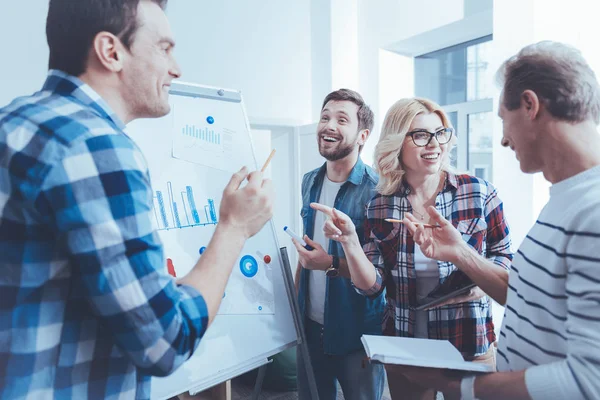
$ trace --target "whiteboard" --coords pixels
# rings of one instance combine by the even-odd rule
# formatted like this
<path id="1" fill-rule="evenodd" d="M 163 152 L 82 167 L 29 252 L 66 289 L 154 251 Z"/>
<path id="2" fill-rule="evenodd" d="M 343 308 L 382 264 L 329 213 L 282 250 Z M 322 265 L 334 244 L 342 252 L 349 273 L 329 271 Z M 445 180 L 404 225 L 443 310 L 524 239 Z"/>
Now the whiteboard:
<path id="1" fill-rule="evenodd" d="M 165 271 L 178 277 L 187 274 L 195 264 L 209 241 L 217 224 L 222 191 L 235 171 L 246 165 L 252 170 L 259 168 L 255 159 L 248 121 L 240 92 L 181 82 L 173 82 L 170 93 L 171 112 L 165 118 L 138 120 L 128 125 L 126 132 L 140 147 L 149 167 L 153 194 L 155 227 L 164 245 Z M 168 398 L 186 391 L 200 391 L 264 364 L 268 357 L 298 343 L 298 332 L 290 296 L 295 295 L 285 277 L 274 225 L 272 221 L 247 242 L 232 271 L 218 314 L 192 357 L 169 377 L 152 379 L 152 399 Z"/>

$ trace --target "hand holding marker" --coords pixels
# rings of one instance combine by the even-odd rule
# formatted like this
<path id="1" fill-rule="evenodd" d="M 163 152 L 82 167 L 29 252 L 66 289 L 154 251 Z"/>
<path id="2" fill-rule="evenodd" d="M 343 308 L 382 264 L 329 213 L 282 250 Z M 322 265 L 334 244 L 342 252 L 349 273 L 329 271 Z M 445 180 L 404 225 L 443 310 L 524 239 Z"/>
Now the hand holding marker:
<path id="1" fill-rule="evenodd" d="M 312 246 L 307 245 L 305 241 L 297 234 L 285 225 L 284 229 L 284 233 L 285 232 L 299 243 L 307 250 L 313 250 Z"/>

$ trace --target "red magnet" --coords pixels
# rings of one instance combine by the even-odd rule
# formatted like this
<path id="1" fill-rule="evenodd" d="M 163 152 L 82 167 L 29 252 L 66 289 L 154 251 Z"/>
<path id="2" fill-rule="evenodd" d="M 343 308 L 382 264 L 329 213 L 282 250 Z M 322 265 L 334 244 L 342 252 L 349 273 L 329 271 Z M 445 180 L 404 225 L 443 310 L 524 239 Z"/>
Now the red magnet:
<path id="1" fill-rule="evenodd" d="M 176 277 L 176 274 L 174 265 L 172 259 L 168 258 L 167 259 L 167 268 L 168 272 L 171 276 Z"/>
<path id="2" fill-rule="evenodd" d="M 271 257 L 269 255 L 265 255 L 263 260 L 264 260 L 265 263 L 268 264 L 271 262 Z"/>

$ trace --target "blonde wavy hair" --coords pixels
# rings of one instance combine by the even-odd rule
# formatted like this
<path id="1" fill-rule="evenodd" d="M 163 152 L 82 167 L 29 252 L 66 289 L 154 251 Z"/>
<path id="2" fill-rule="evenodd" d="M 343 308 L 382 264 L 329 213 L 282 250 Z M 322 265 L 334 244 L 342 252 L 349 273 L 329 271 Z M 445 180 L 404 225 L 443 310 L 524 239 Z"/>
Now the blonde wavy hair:
<path id="1" fill-rule="evenodd" d="M 405 173 L 401 158 L 401 152 L 405 139 L 414 119 L 417 115 L 433 113 L 437 114 L 440 118 L 444 127 L 452 129 L 452 125 L 443 109 L 433 101 L 422 98 L 406 98 L 398 101 L 388 110 L 383 123 L 380 137 L 375 149 L 375 168 L 379 175 L 379 182 L 376 189 L 382 195 L 392 195 L 398 191 Z M 442 162 L 442 170 L 447 171 L 451 170 L 449 154 L 456 143 L 456 137 L 454 133 Z"/>

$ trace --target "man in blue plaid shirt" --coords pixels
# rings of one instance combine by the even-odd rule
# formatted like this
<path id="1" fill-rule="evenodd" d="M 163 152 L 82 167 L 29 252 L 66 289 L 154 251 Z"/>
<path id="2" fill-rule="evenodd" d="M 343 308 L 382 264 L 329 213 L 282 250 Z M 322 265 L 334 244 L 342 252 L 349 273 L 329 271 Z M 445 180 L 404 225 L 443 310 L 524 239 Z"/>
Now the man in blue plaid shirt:
<path id="1" fill-rule="evenodd" d="M 228 277 L 246 239 L 255 234 L 272 215 L 272 186 L 259 172 L 238 171 L 224 190 L 220 211 L 220 222 L 206 251 L 191 272 L 177 283 L 164 271 L 162 245 L 151 224 L 152 192 L 145 159 L 133 142 L 123 132 L 124 124 L 141 117 L 161 117 L 169 112 L 168 93 L 170 82 L 181 73 L 172 55 L 174 41 L 165 13 L 166 0 L 50 0 L 46 34 L 50 50 L 50 71 L 42 90 L 29 97 L 17 98 L 0 112 L 0 398 L 150 398 L 150 375 L 168 375 L 190 357 L 217 312 Z M 249 183 L 240 189 L 243 179 Z"/>

